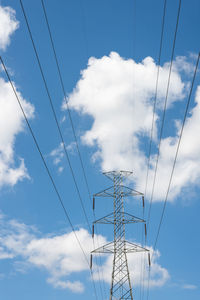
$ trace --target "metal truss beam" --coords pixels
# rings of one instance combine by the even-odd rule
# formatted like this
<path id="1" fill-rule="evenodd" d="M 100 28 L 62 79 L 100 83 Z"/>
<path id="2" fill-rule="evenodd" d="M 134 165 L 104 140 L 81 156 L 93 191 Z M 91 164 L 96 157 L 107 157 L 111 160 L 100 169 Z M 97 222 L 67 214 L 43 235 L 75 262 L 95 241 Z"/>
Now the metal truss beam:
<path id="1" fill-rule="evenodd" d="M 98 223 L 99 224 L 112 224 L 114 227 L 114 240 L 111 242 L 96 249 L 95 249 L 90 253 L 94 254 L 99 253 L 113 254 L 113 260 L 112 277 L 110 291 L 110 295 L 109 300 L 123 300 L 128 299 L 133 300 L 133 296 L 127 258 L 127 253 L 135 253 L 145 251 L 149 251 L 141 246 L 125 240 L 125 225 L 133 223 L 146 223 L 143 219 L 139 218 L 124 211 L 124 198 L 132 196 L 138 196 L 142 197 L 142 201 L 144 206 L 144 195 L 141 193 L 131 188 L 127 187 L 122 184 L 123 179 L 131 175 L 133 172 L 125 171 L 112 171 L 110 172 L 106 172 L 103 174 L 113 181 L 113 185 L 94 195 L 93 202 L 93 210 L 95 207 L 95 198 L 100 197 L 113 198 L 113 212 L 93 222 L 93 237 L 94 235 L 94 225 Z"/>

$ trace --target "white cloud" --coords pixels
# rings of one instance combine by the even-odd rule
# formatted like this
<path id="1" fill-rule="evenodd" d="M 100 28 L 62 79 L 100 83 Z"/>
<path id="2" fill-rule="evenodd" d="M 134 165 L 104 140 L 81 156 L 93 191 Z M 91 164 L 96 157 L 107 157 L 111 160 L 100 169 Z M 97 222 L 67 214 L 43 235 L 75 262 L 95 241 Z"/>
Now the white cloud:
<path id="1" fill-rule="evenodd" d="M 71 232 L 61 235 L 41 238 L 37 238 L 37 232 L 35 228 L 16 221 L 15 220 L 7 221 L 6 218 L 1 217 L 0 220 L 1 229 L 0 236 L 0 259 L 21 259 L 27 269 L 27 264 L 47 271 L 49 275 L 47 282 L 53 285 L 54 287 L 63 289 L 67 288 L 74 292 L 80 293 L 84 291 L 84 285 L 78 281 L 70 281 L 70 275 L 88 270 L 88 266 L 73 232 Z M 90 234 L 84 229 L 76 230 L 76 234 L 89 260 L 90 251 L 92 250 L 92 239 Z M 99 235 L 99 243 L 105 243 L 105 239 Z M 22 268 L 18 268 L 19 262 L 15 270 L 24 271 L 24 266 L 22 263 Z"/>
<path id="2" fill-rule="evenodd" d="M 45 237 L 38 237 L 38 232 L 34 227 L 25 225 L 14 220 L 9 221 L 5 218 L 1 216 L 0 221 L 1 228 L 0 235 L 0 259 L 13 259 L 16 271 L 23 272 L 32 266 L 39 268 L 48 272 L 47 282 L 56 288 L 69 289 L 74 292 L 80 293 L 84 291 L 84 286 L 83 282 L 71 280 L 72 275 L 87 271 L 89 276 L 88 266 L 73 232 L 69 232 L 61 235 L 53 235 Z M 158 251 L 154 254 L 154 259 L 152 263 L 152 279 L 149 284 L 152 286 L 163 286 L 169 277 L 167 270 L 161 267 L 157 261 L 160 255 Z M 129 268 L 134 285 L 139 285 L 140 279 L 140 266 L 141 258 L 140 254 L 133 254 L 128 257 L 129 263 Z M 86 229 L 80 228 L 76 233 L 89 261 L 90 252 L 93 248 L 93 242 L 91 236 Z M 110 284 L 112 265 L 112 258 L 110 255 L 103 265 L 104 280 Z M 101 246 L 107 242 L 104 236 L 98 235 L 98 246 Z M 95 280 L 99 280 L 97 268 L 94 263 L 94 276 Z M 95 243 L 97 246 L 97 236 L 95 236 Z"/>
<path id="3" fill-rule="evenodd" d="M 14 255 L 7 252 L 5 252 L 3 247 L 0 247 L 0 259 L 2 259 L 13 258 L 14 256 Z"/>
<path id="4" fill-rule="evenodd" d="M 55 165 L 58 166 L 58 173 L 62 173 L 64 169 L 64 165 L 67 163 L 65 160 L 63 164 L 63 159 L 65 155 L 64 150 L 63 143 L 60 143 L 58 147 L 54 149 L 50 152 L 50 157 L 52 157 L 54 166 Z M 67 153 L 70 154 L 74 154 L 75 152 L 75 142 L 71 142 L 70 144 L 66 146 Z"/>
<path id="5" fill-rule="evenodd" d="M 83 293 L 84 291 L 84 285 L 79 281 L 73 281 L 75 282 L 68 281 L 64 281 L 58 280 L 54 278 L 50 278 L 46 281 L 51 284 L 56 288 L 66 289 L 67 288 L 73 292 L 78 293 Z"/>
<path id="6" fill-rule="evenodd" d="M 22 158 L 17 158 L 18 162 L 16 161 L 16 157 L 14 153 L 14 148 L 16 137 L 18 134 L 24 131 L 24 118 L 18 104 L 10 84 L 0 77 L 0 108 L 1 106 L 0 115 L 0 187 L 7 185 L 13 186 L 19 181 L 25 178 L 29 178 L 28 173 Z M 28 119 L 33 118 L 34 114 L 34 107 L 22 97 L 19 91 L 17 91 L 18 96 L 21 102 Z M 16 85 L 13 83 L 14 87 Z"/>
<path id="7" fill-rule="evenodd" d="M 5 50 L 6 48 L 10 43 L 10 38 L 11 36 L 16 30 L 19 26 L 19 22 L 16 19 L 15 15 L 15 11 L 10 7 L 4 7 L 0 6 L 0 49 Z"/>
<path id="8" fill-rule="evenodd" d="M 173 63 L 173 67 L 174 71 L 183 72 L 189 75 L 192 75 L 194 72 L 195 66 L 194 61 L 196 61 L 197 57 L 196 55 L 191 53 L 189 58 L 188 58 L 185 56 L 177 56 L 174 62 Z"/>
<path id="9" fill-rule="evenodd" d="M 51 151 L 50 155 L 53 159 L 53 163 L 56 165 L 58 165 L 62 160 L 64 156 L 63 143 L 60 143 L 59 146 Z"/>
<path id="10" fill-rule="evenodd" d="M 16 137 L 20 132 L 24 131 L 24 118 L 21 112 L 15 96 L 9 82 L 7 82 L 2 78 L 0 77 L 0 146 L 0 188 L 5 185 L 14 186 L 17 182 L 29 177 L 23 158 L 17 157 L 15 156 L 14 149 Z M 15 19 L 15 12 L 12 8 L 8 7 L 4 7 L 0 6 L 0 49 L 5 50 L 10 43 L 11 36 L 19 26 L 19 22 Z M 33 118 L 34 114 L 34 107 L 28 102 L 23 98 L 19 91 L 17 91 L 18 96 L 21 102 L 28 119 Z M 2 73 L 3 69 L 1 68 L 0 70 Z M 13 81 L 16 90 L 17 90 L 14 82 Z"/>
<path id="11" fill-rule="evenodd" d="M 95 146 L 95 151 L 91 161 L 99 161 L 101 165 L 102 170 L 133 170 L 133 179 L 138 190 L 144 192 L 147 164 L 147 158 L 143 150 L 144 140 L 149 140 L 152 121 L 153 102 L 155 91 L 155 87 L 157 70 L 157 66 L 151 57 L 145 58 L 141 63 L 137 63 L 130 59 L 127 60 L 122 58 L 116 53 L 112 52 L 109 56 L 105 56 L 99 59 L 94 58 L 90 58 L 86 69 L 81 72 L 81 77 L 72 93 L 69 96 L 69 106 L 84 115 L 92 116 L 93 120 L 92 126 L 82 135 L 82 142 L 91 147 Z M 199 162 L 198 158 L 199 144 L 198 139 L 194 138 L 198 135 L 199 122 L 198 113 L 199 115 L 198 93 L 196 99 L 196 107 L 192 110 L 190 119 L 188 118 L 181 147 L 177 169 L 179 170 L 175 175 L 172 186 L 172 191 L 170 195 L 171 200 L 175 198 L 182 190 L 185 187 L 192 183 L 196 183 L 199 177 Z M 177 128 L 174 134 L 162 140 L 161 152 L 157 178 L 160 178 L 155 190 L 154 199 L 158 201 L 164 199 L 166 192 L 173 161 L 180 128 L 180 120 L 175 122 Z M 194 67 L 192 62 L 188 61 L 185 57 L 181 56 L 176 58 L 171 77 L 167 109 L 172 109 L 175 102 L 184 100 L 188 92 L 188 82 L 184 82 L 181 77 L 183 71 L 188 75 Z M 160 69 L 158 91 L 158 108 L 155 115 L 154 129 L 155 129 L 153 142 L 157 142 L 157 136 L 159 120 L 165 99 L 169 70 L 169 63 L 165 63 Z M 149 188 L 146 195 L 150 196 L 155 165 L 156 156 L 153 154 L 151 158 L 151 166 L 149 178 Z M 66 108 L 64 102 L 62 107 Z"/>
<path id="12" fill-rule="evenodd" d="M 61 166 L 58 168 L 58 172 L 61 173 L 62 173 L 64 169 L 65 168 Z"/>
<path id="13" fill-rule="evenodd" d="M 185 284 L 181 287 L 184 289 L 187 289 L 192 290 L 197 289 L 197 286 L 192 284 Z"/>
<path id="14" fill-rule="evenodd" d="M 173 200 L 176 196 L 180 194 L 183 189 L 188 187 L 194 184 L 198 184 L 200 176 L 200 160 L 199 156 L 200 150 L 200 142 L 197 137 L 199 133 L 200 123 L 200 85 L 197 89 L 195 99 L 195 105 L 187 119 L 185 125 L 178 156 L 176 167 L 173 178 L 169 200 Z M 166 192 L 170 174 L 177 146 L 179 136 L 180 132 L 180 125 L 178 125 L 176 133 L 174 137 L 168 137 L 162 140 L 162 143 L 160 153 L 160 159 L 157 176 L 160 179 L 157 182 L 156 188 L 157 194 L 158 191 L 163 199 Z M 150 177 L 151 179 L 149 185 L 151 188 L 154 169 L 153 167 L 150 171 Z M 155 156 L 152 159 L 152 166 L 155 161 Z M 156 196 L 158 200 L 158 195 L 156 195 Z"/>

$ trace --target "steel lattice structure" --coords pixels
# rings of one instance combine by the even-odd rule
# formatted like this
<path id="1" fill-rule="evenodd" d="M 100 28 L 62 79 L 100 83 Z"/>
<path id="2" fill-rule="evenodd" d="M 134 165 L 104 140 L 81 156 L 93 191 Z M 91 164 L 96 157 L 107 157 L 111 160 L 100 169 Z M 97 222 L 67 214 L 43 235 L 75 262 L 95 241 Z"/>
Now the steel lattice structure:
<path id="1" fill-rule="evenodd" d="M 110 172 L 102 173 L 114 182 L 112 186 L 94 195 L 93 202 L 93 210 L 95 207 L 95 197 L 107 197 L 113 199 L 114 212 L 98 220 L 94 221 L 93 228 L 93 237 L 94 235 L 94 225 L 98 223 L 103 224 L 114 224 L 114 241 L 92 251 L 92 253 L 103 253 L 114 254 L 113 263 L 112 276 L 109 300 L 121 300 L 128 299 L 133 300 L 133 294 L 132 290 L 127 258 L 127 253 L 131 253 L 144 251 L 148 251 L 148 250 L 136 244 L 129 242 L 125 240 L 125 224 L 145 222 L 143 219 L 134 216 L 124 211 L 124 197 L 137 196 L 142 197 L 144 204 L 144 198 L 143 194 L 137 191 L 123 185 L 123 179 L 133 173 L 132 172 L 122 171 L 114 171 Z M 91 263 L 92 261 L 92 254 L 91 256 Z"/>

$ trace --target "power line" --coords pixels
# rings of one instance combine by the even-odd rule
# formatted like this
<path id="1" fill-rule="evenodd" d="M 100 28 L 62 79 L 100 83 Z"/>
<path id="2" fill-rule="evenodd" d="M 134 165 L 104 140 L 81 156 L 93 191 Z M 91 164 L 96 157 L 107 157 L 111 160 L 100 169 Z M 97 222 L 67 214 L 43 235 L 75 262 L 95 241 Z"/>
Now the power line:
<path id="1" fill-rule="evenodd" d="M 140 277 L 140 300 L 143 299 L 144 291 L 144 272 L 145 264 L 144 266 L 145 255 L 143 252 L 141 255 L 141 260 Z M 145 238 L 145 242 L 144 239 L 145 234 L 144 236 L 145 230 L 143 226 L 142 228 L 142 244 L 141 242 L 142 247 L 146 247 L 146 236 Z M 143 206 L 142 219 L 144 219 L 145 215 L 145 210 L 144 199 L 143 202 Z"/>
<path id="2" fill-rule="evenodd" d="M 148 211 L 147 224 L 147 230 L 149 230 L 149 225 L 151 213 L 152 204 L 153 200 L 155 186 L 157 171 L 160 153 L 160 150 L 162 138 L 165 119 L 166 110 L 170 83 L 172 68 L 173 62 L 177 35 L 179 22 L 181 6 L 181 0 L 179 0 L 179 3 L 177 15 L 176 24 L 172 49 L 169 71 L 167 86 L 166 94 L 161 125 L 159 140 L 158 149 L 156 160 L 155 170 L 154 174 L 152 190 L 149 209 Z M 161 40 L 159 54 L 159 60 L 157 77 L 156 84 L 156 99 L 157 97 L 157 89 L 158 81 L 160 66 L 160 61 L 162 48 L 164 29 L 165 18 L 166 12 L 166 7 L 167 1 L 165 0 L 164 4 L 163 13 L 162 27 L 161 34 Z M 153 128 L 154 119 L 155 111 L 155 103 L 154 101 L 154 106 L 151 136 L 150 146 L 149 150 L 148 165 L 146 180 L 145 193 L 146 194 L 148 179 L 149 174 L 150 158 L 152 144 Z M 147 294 L 147 298 L 148 300 L 149 291 L 149 287 L 150 275 L 151 269 L 149 269 L 148 278 Z"/>
<path id="3" fill-rule="evenodd" d="M 154 193 L 156 179 L 158 164 L 159 159 L 160 155 L 160 150 L 162 139 L 164 125 L 165 119 L 166 110 L 168 97 L 169 91 L 170 82 L 172 69 L 173 61 L 175 49 L 176 40 L 178 28 L 180 14 L 181 6 L 181 0 L 179 0 L 179 4 L 178 8 L 176 24 L 174 36 L 172 51 L 170 64 L 168 80 L 167 85 L 166 95 L 165 100 L 163 113 L 161 127 L 160 133 L 159 140 L 158 150 L 156 160 L 155 170 L 154 174 L 152 191 L 151 196 L 149 211 L 148 212 L 147 227 L 149 227 L 149 223 L 150 219 L 152 205 Z"/>
<path id="4" fill-rule="evenodd" d="M 166 6 L 167 0 L 164 1 L 163 13 L 161 29 L 160 45 L 159 49 L 158 64 L 156 81 L 156 85 L 155 92 L 153 110 L 153 114 L 152 121 L 150 139 L 148 156 L 147 171 L 145 187 L 145 192 L 144 194 L 146 195 L 148 181 L 149 171 L 150 162 L 150 158 L 152 147 L 152 142 L 154 126 L 155 114 L 155 110 L 157 101 L 158 85 L 160 69 L 160 65 L 162 49 L 163 41 L 164 29 L 166 10 Z"/>
<path id="5" fill-rule="evenodd" d="M 60 66 L 58 61 L 58 57 L 56 53 L 55 46 L 50 28 L 50 26 L 47 15 L 43 0 L 41 1 L 44 14 L 52 47 L 56 64 L 61 85 L 67 107 L 67 109 L 73 133 L 76 146 L 84 177 L 84 178 L 86 185 L 89 198 L 91 201 L 91 195 L 89 187 L 83 162 L 78 144 L 78 142 L 72 118 L 68 104 L 63 78 L 61 72 Z M 26 22 L 29 33 L 33 46 L 36 56 L 40 70 L 50 102 L 53 113 L 59 132 L 67 159 L 73 178 L 79 198 L 87 223 L 90 232 L 92 231 L 91 230 L 87 216 L 82 199 L 75 177 L 69 158 L 62 134 L 53 105 L 46 81 L 43 70 L 42 69 L 39 57 L 30 28 L 28 21 L 28 19 L 23 6 L 22 1 L 20 1 Z M 101 290 L 102 297 L 103 299 L 102 288 Z M 98 269 L 98 274 L 100 274 L 99 271 Z M 98 240 L 98 235 L 97 237 L 97 242 Z M 100 283 L 100 287 L 101 289 L 101 285 Z"/>
<path id="6" fill-rule="evenodd" d="M 83 172 L 84 178 L 89 196 L 89 197 L 91 201 L 91 195 L 87 178 L 83 162 L 80 151 L 79 147 L 75 130 L 71 114 L 68 103 L 66 95 L 66 91 L 62 75 L 61 71 L 60 66 L 57 55 L 53 38 L 50 27 L 50 25 L 47 14 L 45 6 L 43 0 L 41 0 L 41 2 L 45 18 L 51 43 L 57 68 L 60 81 L 64 97 L 67 107 L 68 114 L 74 137 L 79 158 L 81 166 Z"/>
<path id="7" fill-rule="evenodd" d="M 30 124 L 27 117 L 22 105 L 15 88 L 12 82 L 9 74 L 1 56 L 0 55 L 0 60 L 9 82 L 11 86 L 18 103 L 22 113 L 30 132 L 35 144 L 41 158 L 44 166 L 55 191 L 60 203 L 68 222 L 74 234 L 76 239 L 83 254 L 89 268 L 90 270 L 90 266 L 90 265 L 85 252 L 77 235 L 74 227 L 66 209 L 63 201 L 57 187 L 55 182 L 49 169 L 46 162 L 38 143 L 38 142 Z M 96 289 L 92 273 L 91 269 L 91 274 L 92 278 L 95 294 L 97 300 Z"/>
<path id="8" fill-rule="evenodd" d="M 193 77 L 189 94 L 186 106 L 183 120 L 181 129 L 177 146 L 174 160 L 170 177 L 166 195 L 164 202 L 163 208 L 157 232 L 156 238 L 154 244 L 152 256 L 153 257 L 155 251 L 159 236 L 161 227 L 163 220 L 164 215 L 168 198 L 171 185 L 176 164 L 180 146 L 181 141 L 185 124 L 187 115 L 188 113 L 189 106 L 191 101 L 191 97 L 195 80 L 198 67 L 199 63 L 200 56 L 200 52 L 199 52 L 195 68 Z"/>
<path id="9" fill-rule="evenodd" d="M 88 182 L 84 166 L 81 154 L 79 147 L 77 138 L 74 125 L 71 114 L 66 95 L 66 91 L 63 78 L 61 71 L 60 64 L 59 62 L 53 37 L 51 30 L 50 24 L 47 13 L 45 5 L 43 0 L 41 0 L 41 3 L 45 19 L 51 44 L 51 46 L 53 51 L 54 57 L 56 64 L 59 78 L 61 85 L 62 90 L 67 108 L 67 110 L 72 130 L 79 158 L 84 178 L 84 179 L 87 189 L 88 194 L 90 201 L 92 201 L 91 197 L 91 193 L 90 191 Z M 98 268 L 98 272 L 100 284 L 100 289 L 102 297 L 103 298 L 102 288 L 101 286 L 100 273 Z M 83 9 L 81 0 L 80 0 L 81 12 L 83 12 Z M 98 243 L 98 232 L 97 234 L 97 245 Z M 104 291 L 105 293 L 105 287 L 103 283 Z M 102 265 L 101 261 L 100 260 L 100 265 Z M 84 28 L 85 30 L 85 26 L 83 26 Z M 94 240 L 93 238 L 93 242 L 94 244 Z M 87 34 L 83 35 L 86 36 L 86 35 Z M 94 217 L 95 219 L 95 214 Z"/>
<path id="10" fill-rule="evenodd" d="M 26 24 L 29 34 L 36 57 L 40 71 L 42 78 L 47 94 L 49 101 L 53 114 L 56 124 L 62 143 L 63 148 L 70 170 L 74 183 L 81 205 L 90 233 L 91 231 L 91 230 L 89 222 L 87 215 L 82 198 L 78 186 L 73 169 L 72 165 L 70 161 L 66 146 L 65 145 L 64 139 L 63 136 L 58 120 L 53 103 L 47 84 L 46 80 L 37 50 L 35 44 L 32 34 L 29 24 L 27 16 L 23 5 L 22 0 L 20 0 L 20 3 L 25 20 Z M 77 139 L 76 142 L 77 144 Z"/>
<path id="11" fill-rule="evenodd" d="M 152 146 L 153 133 L 154 129 L 155 113 L 156 106 L 157 102 L 158 86 L 160 70 L 160 66 L 162 50 L 163 43 L 164 29 L 166 12 L 166 8 L 167 0 L 164 0 L 163 11 L 161 26 L 161 31 L 160 42 L 158 58 L 158 65 L 157 70 L 156 83 L 154 100 L 153 111 L 152 123 L 151 128 L 150 139 L 148 156 L 147 169 L 146 179 L 145 186 L 145 190 L 144 195 L 146 196 L 148 182 L 149 172 L 150 161 Z M 142 270 L 143 269 L 143 274 L 141 274 L 142 283 L 142 287 L 140 290 L 140 299 L 144 297 L 144 291 L 145 271 L 145 265 L 144 258 L 143 256 L 142 266 L 144 267 L 140 269 Z M 144 247 L 146 247 L 146 240 L 145 243 Z M 141 291 L 142 289 L 142 293 L 141 295 Z"/>
<path id="12" fill-rule="evenodd" d="M 170 177 L 169 183 L 166 195 L 162 212 L 157 234 L 156 239 L 154 245 L 154 250 L 158 242 L 157 241 L 159 236 L 160 230 L 162 223 L 168 197 L 170 189 L 173 176 L 176 163 L 179 150 L 180 146 L 180 144 L 184 128 L 187 115 L 191 99 L 194 83 L 195 80 L 198 67 L 200 55 L 200 51 L 198 55 L 198 56 L 194 73 L 192 82 L 188 99 L 186 107 L 183 121 L 181 130 L 177 147 L 174 161 L 171 174 Z"/>
<path id="13" fill-rule="evenodd" d="M 98 270 L 98 275 L 100 283 L 100 290 L 102 297 L 102 299 L 108 298 L 106 291 L 104 280 L 104 275 L 102 259 L 100 254 L 98 254 L 99 258 L 100 270 L 99 269 L 98 263 L 97 256 L 95 256 L 96 263 Z M 83 38 L 84 36 L 85 41 L 86 59 L 90 58 L 89 57 L 88 40 L 88 38 L 86 30 L 86 20 L 84 12 L 84 8 L 83 5 L 82 0 L 79 0 L 81 14 L 82 28 Z M 96 227 L 97 247 L 99 247 L 99 242 L 97 224 Z M 95 211 L 93 209 L 93 222 L 95 221 L 96 217 Z M 95 250 L 95 245 L 94 240 L 93 238 L 93 246 Z M 91 197 L 91 193 L 89 192 L 89 197 L 92 201 Z M 105 296 L 103 298 L 103 291 L 104 289 L 104 294 Z M 92 83 L 91 88 L 93 84 L 93 79 L 92 81 Z M 102 280 L 100 279 L 102 276 Z M 102 288 L 103 285 L 103 290 Z M 89 191 L 89 189 L 87 190 Z M 100 271 L 101 269 L 101 273 Z M 101 283 L 102 281 L 102 285 Z"/>

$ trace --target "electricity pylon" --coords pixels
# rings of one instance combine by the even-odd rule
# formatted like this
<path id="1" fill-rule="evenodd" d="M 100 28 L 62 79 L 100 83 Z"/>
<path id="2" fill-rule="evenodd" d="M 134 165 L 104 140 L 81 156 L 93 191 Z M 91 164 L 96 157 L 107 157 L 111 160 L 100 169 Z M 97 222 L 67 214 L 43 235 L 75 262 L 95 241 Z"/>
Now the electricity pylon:
<path id="1" fill-rule="evenodd" d="M 146 225 L 144 220 L 140 218 L 134 216 L 124 211 L 124 198 L 132 196 L 138 196 L 142 197 L 144 207 L 144 195 L 137 191 L 123 185 L 123 179 L 128 176 L 132 174 L 132 172 L 124 171 L 113 171 L 102 173 L 114 182 L 112 186 L 94 195 L 93 200 L 93 210 L 95 207 L 95 197 L 103 197 L 112 198 L 113 200 L 114 211 L 106 216 L 93 222 L 93 237 L 94 235 L 94 225 L 98 223 L 101 224 L 114 224 L 114 241 L 96 249 L 91 252 L 91 268 L 92 266 L 92 253 L 101 253 L 114 254 L 113 262 L 112 275 L 110 294 L 109 300 L 120 300 L 129 299 L 133 300 L 133 295 L 127 259 L 127 253 L 131 253 L 144 251 L 148 251 L 148 250 L 136 244 L 129 242 L 125 240 L 125 224 L 136 223 L 145 223 L 145 233 L 146 231 Z"/>

